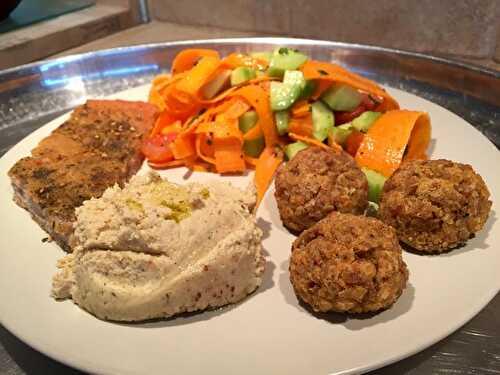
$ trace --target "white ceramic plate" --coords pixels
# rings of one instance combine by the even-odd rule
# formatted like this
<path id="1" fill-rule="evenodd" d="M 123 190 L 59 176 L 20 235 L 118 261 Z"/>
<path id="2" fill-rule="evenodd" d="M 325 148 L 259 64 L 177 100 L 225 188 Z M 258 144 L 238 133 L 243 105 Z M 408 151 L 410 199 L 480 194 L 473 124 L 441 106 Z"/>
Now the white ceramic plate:
<path id="1" fill-rule="evenodd" d="M 0 230 L 0 322 L 15 335 L 36 349 L 63 363 L 91 372 L 130 374 L 196 374 L 200 373 L 277 374 L 314 374 L 359 372 L 379 367 L 416 353 L 448 335 L 469 320 L 485 306 L 500 289 L 500 225 L 497 220 L 498 204 L 500 153 L 485 137 L 459 117 L 428 101 L 398 90 L 389 90 L 399 101 L 402 107 L 429 112 L 433 125 L 432 157 L 469 163 L 483 176 L 492 194 L 493 208 L 485 229 L 465 247 L 440 256 L 419 256 L 404 252 L 404 258 L 410 269 L 409 283 L 402 296 L 392 308 L 368 319 L 342 319 L 338 314 L 327 320 L 313 316 L 300 306 L 293 292 L 288 275 L 288 259 L 293 238 L 281 225 L 271 190 L 258 211 L 259 223 L 266 233 L 264 246 L 268 255 L 264 281 L 259 290 L 241 303 L 216 310 L 152 323 L 128 325 L 101 321 L 81 310 L 69 301 L 57 302 L 49 297 L 52 277 L 56 269 L 56 261 L 65 254 L 53 243 L 41 243 L 46 234 L 30 219 L 29 214 L 14 204 L 7 170 L 21 157 L 27 155 L 38 142 L 63 121 L 64 116 L 39 129 L 10 150 L 0 161 L 0 202 L 2 223 Z M 148 87 L 141 87 L 114 96 L 122 99 L 145 100 Z M 170 179 L 181 182 L 187 177 L 186 170 L 178 169 L 162 173 Z M 221 177 L 207 174 L 192 174 L 190 181 Z M 244 187 L 252 176 L 230 178 L 235 183 Z"/>

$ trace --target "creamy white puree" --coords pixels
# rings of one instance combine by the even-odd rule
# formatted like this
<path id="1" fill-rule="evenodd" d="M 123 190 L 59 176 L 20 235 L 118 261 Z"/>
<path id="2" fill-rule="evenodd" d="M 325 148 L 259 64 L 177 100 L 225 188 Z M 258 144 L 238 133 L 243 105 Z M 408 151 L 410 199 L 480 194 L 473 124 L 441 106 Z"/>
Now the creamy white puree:
<path id="1" fill-rule="evenodd" d="M 197 184 L 177 185 L 161 179 L 157 174 L 152 173 L 146 176 L 135 176 L 123 190 L 118 185 L 108 189 L 101 198 L 88 200 L 76 210 L 77 220 L 75 226 L 75 251 L 58 262 L 59 272 L 54 276 L 52 295 L 57 299 L 72 298 L 76 304 L 100 318 L 121 321 L 132 321 L 167 317 L 183 312 L 200 310 L 240 301 L 260 285 L 264 266 L 261 242 L 262 233 L 255 223 L 255 218 L 251 213 L 255 200 L 255 194 L 249 191 L 242 191 L 227 183 L 214 181 L 204 186 Z"/>

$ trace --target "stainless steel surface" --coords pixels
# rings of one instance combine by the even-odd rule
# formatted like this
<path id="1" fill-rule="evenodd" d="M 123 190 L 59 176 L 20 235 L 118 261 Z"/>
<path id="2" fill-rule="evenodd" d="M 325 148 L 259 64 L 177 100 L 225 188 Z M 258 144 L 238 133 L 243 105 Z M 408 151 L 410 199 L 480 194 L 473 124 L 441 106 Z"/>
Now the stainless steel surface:
<path id="1" fill-rule="evenodd" d="M 297 47 L 317 59 L 336 61 L 385 85 L 401 89 L 423 97 L 440 105 L 457 114 L 477 128 L 499 148 L 500 144 L 500 73 L 439 58 L 401 51 L 349 44 L 293 39 L 270 38 L 236 39 L 168 43 L 116 49 L 68 57 L 50 61 L 32 64 L 0 72 L 0 155 L 28 134 L 51 119 L 92 97 L 109 95 L 122 90 L 147 83 L 154 75 L 166 70 L 176 53 L 182 49 L 193 45 L 218 49 L 223 55 L 233 51 L 270 50 L 276 45 L 285 45 Z M 454 334 L 420 353 L 397 363 L 373 372 L 373 374 L 500 374 L 500 297 L 498 294 L 482 312 Z M 44 373 L 57 374 L 78 372 L 61 365 L 28 347 L 0 326 L 0 374 Z"/>

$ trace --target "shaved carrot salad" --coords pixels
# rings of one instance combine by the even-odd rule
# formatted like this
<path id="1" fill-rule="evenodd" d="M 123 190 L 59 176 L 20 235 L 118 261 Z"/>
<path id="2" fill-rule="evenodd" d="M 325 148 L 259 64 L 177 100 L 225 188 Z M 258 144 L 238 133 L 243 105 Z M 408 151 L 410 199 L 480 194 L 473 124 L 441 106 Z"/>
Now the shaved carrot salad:
<path id="1" fill-rule="evenodd" d="M 259 203 L 270 184 L 277 169 L 283 160 L 292 158 L 298 150 L 311 146 L 321 147 L 336 152 L 347 151 L 355 157 L 360 166 L 372 168 L 387 176 L 406 158 L 424 158 L 430 137 L 430 123 L 427 115 L 419 112 L 400 111 L 398 102 L 379 85 L 334 63 L 315 61 L 297 50 L 286 48 L 278 48 L 271 52 L 234 53 L 222 58 L 217 51 L 208 49 L 187 49 L 180 52 L 173 61 L 171 74 L 162 74 L 154 78 L 149 95 L 149 101 L 157 106 L 160 112 L 150 137 L 144 142 L 143 151 L 151 167 L 160 169 L 184 166 L 197 171 L 223 173 L 242 173 L 247 169 L 256 169 L 255 181 Z M 388 161 L 386 155 L 397 155 Z"/>

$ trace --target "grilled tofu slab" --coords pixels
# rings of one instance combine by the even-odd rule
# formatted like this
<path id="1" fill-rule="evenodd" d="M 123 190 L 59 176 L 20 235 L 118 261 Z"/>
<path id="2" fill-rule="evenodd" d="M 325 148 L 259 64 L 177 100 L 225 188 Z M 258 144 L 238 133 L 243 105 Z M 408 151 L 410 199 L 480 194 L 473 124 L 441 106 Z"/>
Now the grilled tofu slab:
<path id="1" fill-rule="evenodd" d="M 56 129 L 31 152 L 31 156 L 22 158 L 10 169 L 9 173 L 14 191 L 14 201 L 29 212 L 34 220 L 66 251 L 71 251 L 71 240 L 75 218 L 75 208 L 80 206 L 85 200 L 100 197 L 107 188 L 116 184 L 122 185 L 141 168 L 143 157 L 140 149 L 143 140 L 150 133 L 157 116 L 156 106 L 147 103 L 116 100 L 89 100 L 83 105 L 75 109 L 69 120 Z"/>

